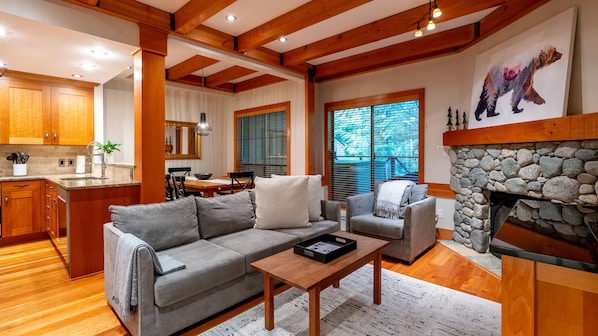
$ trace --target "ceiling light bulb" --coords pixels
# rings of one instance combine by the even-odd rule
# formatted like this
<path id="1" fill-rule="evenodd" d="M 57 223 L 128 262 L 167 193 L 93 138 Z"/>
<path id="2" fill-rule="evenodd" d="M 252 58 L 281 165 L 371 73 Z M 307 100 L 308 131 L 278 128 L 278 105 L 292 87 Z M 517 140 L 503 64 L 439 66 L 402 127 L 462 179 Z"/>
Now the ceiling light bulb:
<path id="1" fill-rule="evenodd" d="M 434 21 L 430 18 L 428 24 L 426 28 L 430 31 L 430 30 L 434 30 L 436 26 L 435 25 Z"/>
<path id="2" fill-rule="evenodd" d="M 0 37 L 5 36 L 9 35 L 8 34 L 8 31 L 5 29 L 0 27 Z"/>
<path id="3" fill-rule="evenodd" d="M 432 14 L 433 18 L 437 18 L 441 16 L 442 15 L 442 11 L 436 6 L 433 10 Z"/>
<path id="4" fill-rule="evenodd" d="M 79 74 L 72 74 L 72 77 L 77 78 L 83 78 L 83 75 Z"/>
<path id="5" fill-rule="evenodd" d="M 421 28 L 418 27 L 416 31 L 415 32 L 415 37 L 419 37 L 423 36 L 423 30 L 422 32 Z"/>
<path id="6" fill-rule="evenodd" d="M 106 51 L 94 49 L 95 50 L 91 50 L 91 53 L 95 55 L 95 56 L 104 57 L 108 55 L 108 53 Z"/>
<path id="7" fill-rule="evenodd" d="M 226 20 L 230 22 L 233 22 L 237 20 L 236 16 L 235 16 L 231 14 L 230 14 L 226 16 Z"/>
<path id="8" fill-rule="evenodd" d="M 93 63 L 89 62 L 86 61 L 81 64 L 81 67 L 85 70 L 91 70 L 95 68 L 95 65 Z"/>
<path id="9" fill-rule="evenodd" d="M 279 40 L 281 42 L 286 42 L 287 40 L 287 38 L 285 37 L 280 37 Z"/>

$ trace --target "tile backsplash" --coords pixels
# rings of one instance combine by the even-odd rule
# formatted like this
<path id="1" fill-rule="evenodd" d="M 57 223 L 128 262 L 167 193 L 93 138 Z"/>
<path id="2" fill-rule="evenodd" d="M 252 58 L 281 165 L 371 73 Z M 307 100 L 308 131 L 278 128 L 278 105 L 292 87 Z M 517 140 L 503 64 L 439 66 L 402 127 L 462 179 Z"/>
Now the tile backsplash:
<path id="1" fill-rule="evenodd" d="M 0 145 L 0 177 L 13 176 L 13 170 L 12 162 L 5 158 L 13 153 L 26 152 L 29 156 L 27 163 L 27 175 L 39 175 L 62 174 L 68 174 L 75 173 L 75 165 L 68 166 L 68 160 L 71 159 L 75 164 L 77 155 L 86 155 L 86 146 L 59 146 L 37 145 Z M 65 163 L 64 167 L 59 167 L 59 159 L 65 159 Z M 90 172 L 89 164 L 87 165 L 86 172 Z"/>

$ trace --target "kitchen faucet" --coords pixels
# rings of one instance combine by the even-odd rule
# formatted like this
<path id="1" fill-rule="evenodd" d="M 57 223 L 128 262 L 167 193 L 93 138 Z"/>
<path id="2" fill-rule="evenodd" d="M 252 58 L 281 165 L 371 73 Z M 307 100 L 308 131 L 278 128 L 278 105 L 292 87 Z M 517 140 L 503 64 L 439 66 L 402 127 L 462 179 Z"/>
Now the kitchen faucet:
<path id="1" fill-rule="evenodd" d="M 95 141 L 92 141 L 87 144 L 87 150 L 88 160 L 91 166 L 92 163 L 93 165 L 93 158 L 96 156 L 101 156 L 101 177 L 105 179 L 105 172 L 107 167 L 104 152 L 102 148 L 103 145 L 99 142 Z M 102 150 L 102 153 L 95 153 L 96 147 L 96 145 L 98 145 L 98 149 Z"/>

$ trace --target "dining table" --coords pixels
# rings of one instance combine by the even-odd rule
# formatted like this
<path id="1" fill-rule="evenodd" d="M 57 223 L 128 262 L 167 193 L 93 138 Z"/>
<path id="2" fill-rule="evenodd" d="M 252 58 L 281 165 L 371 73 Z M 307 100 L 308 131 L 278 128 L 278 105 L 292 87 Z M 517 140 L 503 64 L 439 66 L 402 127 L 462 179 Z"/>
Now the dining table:
<path id="1" fill-rule="evenodd" d="M 225 175 L 221 177 L 214 177 L 209 179 L 203 180 L 199 180 L 195 178 L 191 177 L 186 177 L 184 182 L 186 190 L 190 192 L 200 192 L 204 198 L 214 197 L 214 195 L 220 191 L 230 191 L 231 187 L 231 179 Z M 239 186 L 235 185 L 235 188 L 240 188 Z"/>

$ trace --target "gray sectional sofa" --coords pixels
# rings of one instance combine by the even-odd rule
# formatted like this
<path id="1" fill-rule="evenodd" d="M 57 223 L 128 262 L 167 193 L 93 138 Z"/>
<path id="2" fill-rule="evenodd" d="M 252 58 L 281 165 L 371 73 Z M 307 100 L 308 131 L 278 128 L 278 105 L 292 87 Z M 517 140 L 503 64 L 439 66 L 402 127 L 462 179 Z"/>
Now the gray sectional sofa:
<path id="1" fill-rule="evenodd" d="M 263 275 L 249 266 L 252 262 L 292 247 L 295 243 L 326 233 L 331 233 L 340 230 L 340 204 L 320 199 L 320 216 L 316 222 L 311 215 L 309 226 L 280 228 L 256 228 L 256 196 L 254 191 L 244 191 L 239 193 L 207 199 L 193 196 L 170 202 L 128 206 L 111 206 L 112 222 L 104 225 L 104 249 L 105 295 L 115 312 L 132 335 L 165 335 L 173 333 L 207 318 L 263 291 Z M 132 275 L 132 286 L 136 288 L 137 306 L 123 313 L 122 298 L 117 297 L 125 284 L 118 275 L 123 273 L 123 265 L 132 265 L 137 273 Z M 164 274 L 157 273 L 154 266 L 155 260 L 183 264 L 185 268 Z M 132 234 L 146 243 L 133 250 L 119 245 L 120 237 L 128 236 Z"/>

